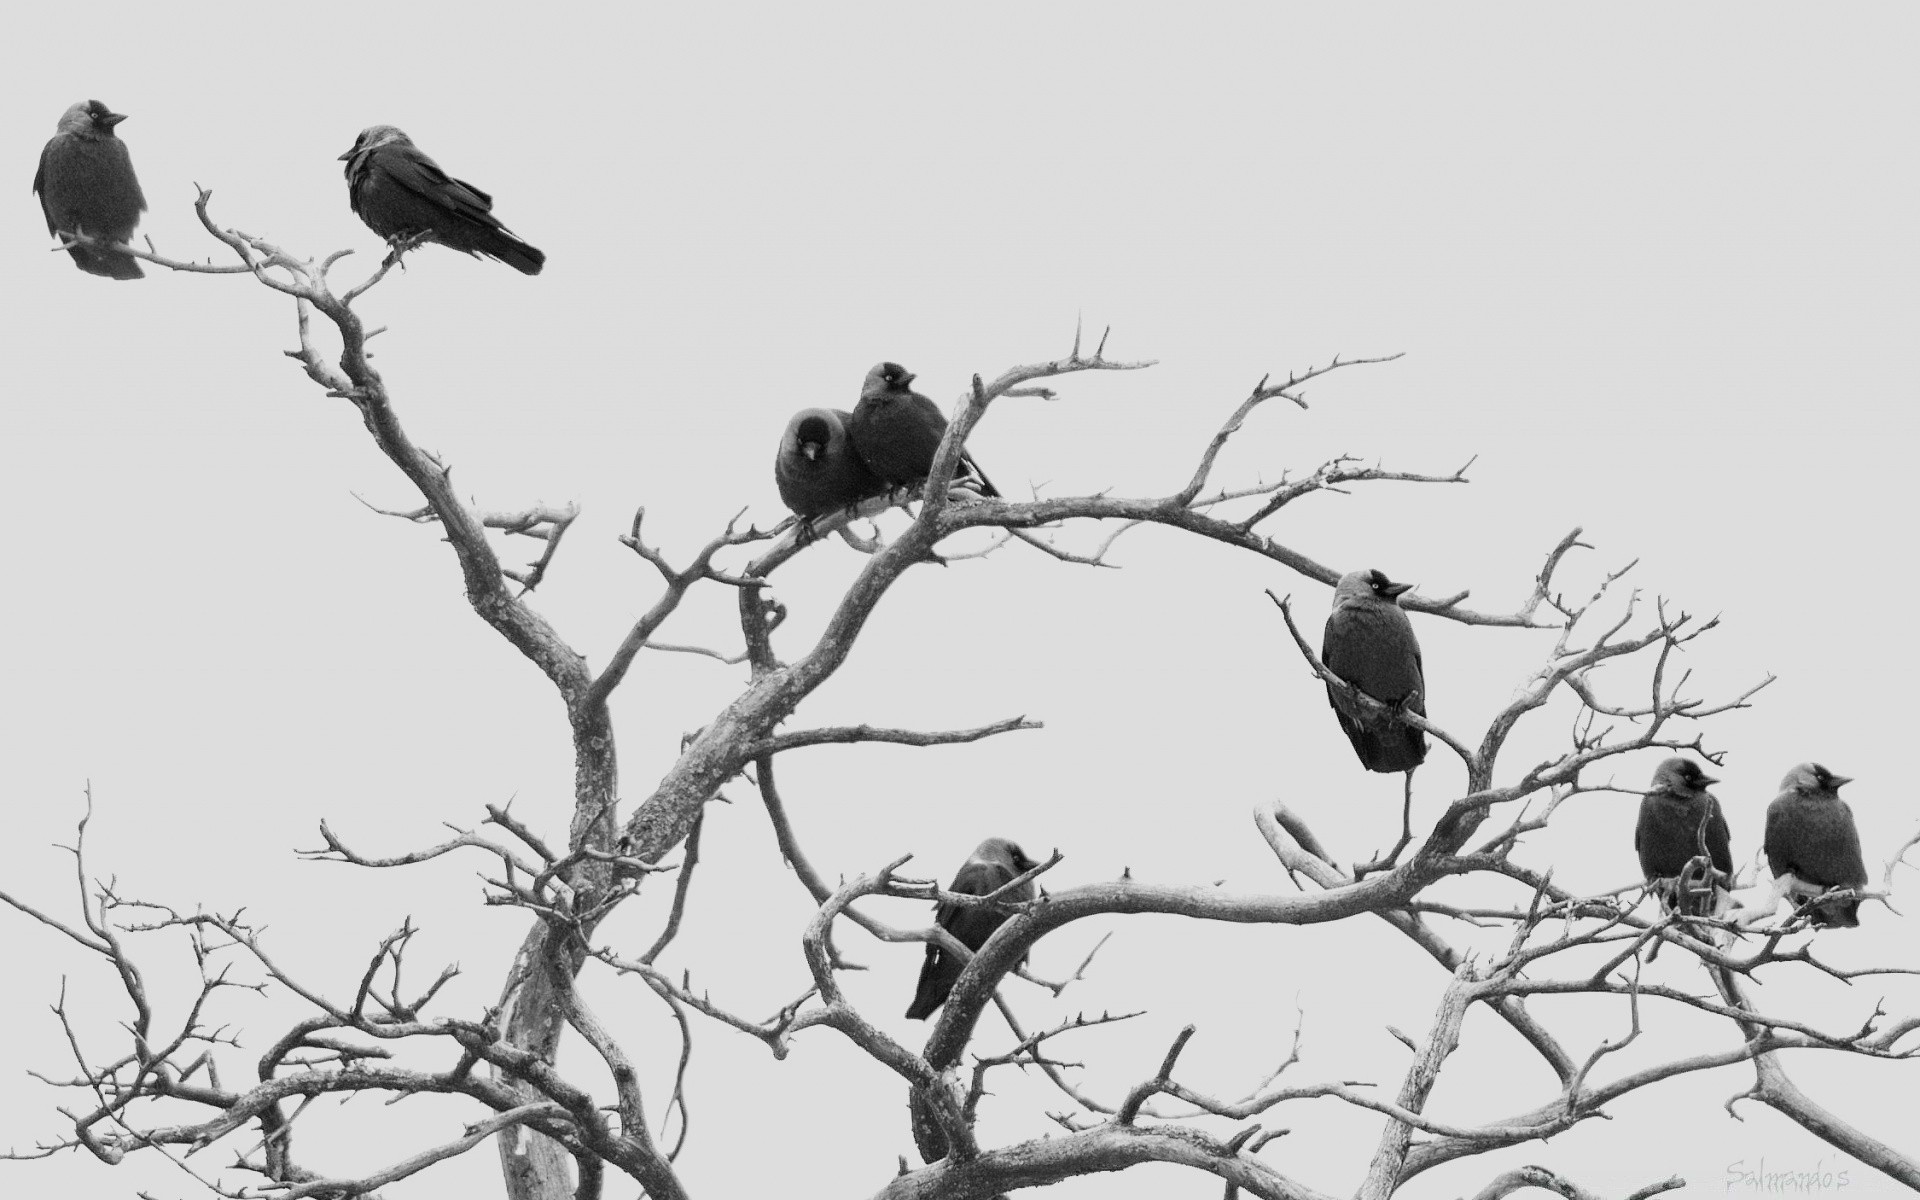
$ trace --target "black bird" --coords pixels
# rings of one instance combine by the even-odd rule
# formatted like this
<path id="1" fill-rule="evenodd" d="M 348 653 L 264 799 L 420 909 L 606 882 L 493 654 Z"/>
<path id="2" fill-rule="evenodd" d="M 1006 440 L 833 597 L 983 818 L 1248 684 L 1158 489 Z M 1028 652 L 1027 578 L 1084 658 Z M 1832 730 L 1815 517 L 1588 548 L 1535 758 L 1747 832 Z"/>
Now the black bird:
<path id="1" fill-rule="evenodd" d="M 1839 787 L 1851 781 L 1814 762 L 1795 766 L 1782 781 L 1782 791 L 1768 806 L 1763 846 L 1778 886 L 1782 877 L 1790 877 L 1785 888 L 1814 926 L 1858 926 L 1858 899 L 1823 903 L 1813 899 L 1832 889 L 1865 888 L 1869 879 L 1852 810 L 1837 794 Z"/>
<path id="2" fill-rule="evenodd" d="M 44 146 L 32 189 L 40 198 L 50 234 L 83 234 L 102 241 L 128 243 L 146 205 L 126 144 L 117 137 L 113 127 L 127 118 L 94 99 L 73 104 L 61 117 L 55 134 Z M 68 250 L 78 268 L 89 273 L 124 280 L 145 277 L 138 260 L 110 250 L 76 245 Z"/>
<path id="3" fill-rule="evenodd" d="M 887 485 L 875 477 L 855 451 L 847 428 L 852 415 L 840 410 L 809 408 L 794 415 L 783 433 L 774 466 L 777 487 L 785 505 L 806 521 L 837 511 L 885 491 Z"/>
<path id="4" fill-rule="evenodd" d="M 857 406 L 852 413 L 850 431 L 854 447 L 871 472 L 891 487 L 917 485 L 927 478 L 948 423 L 938 406 L 930 399 L 911 390 L 908 385 L 917 377 L 895 362 L 881 362 L 867 372 Z M 998 497 L 999 493 L 965 452 L 955 476 L 956 483 L 970 476 L 983 496 Z"/>
<path id="5" fill-rule="evenodd" d="M 1719 801 L 1706 789 L 1717 780 L 1707 775 L 1695 761 L 1677 756 L 1665 760 L 1654 772 L 1650 788 L 1641 799 L 1634 842 L 1644 877 L 1660 896 L 1663 911 L 1677 911 L 1689 916 L 1714 916 L 1733 874 L 1729 828 Z M 1711 864 L 1712 877 L 1698 871 L 1694 860 L 1704 854 Z"/>
<path id="6" fill-rule="evenodd" d="M 968 895 L 989 895 L 1038 864 L 1027 858 L 1019 846 L 1004 838 L 989 838 L 981 843 L 953 879 L 948 891 Z M 944 1003 L 964 968 L 963 961 L 929 941 L 914 998 L 905 1015 L 911 1019 L 925 1019 Z M 979 906 L 963 907 L 944 902 L 936 907 L 935 922 L 971 950 L 977 951 L 1010 916 Z M 1035 891 L 1032 879 L 1002 898 L 1016 903 L 1033 899 Z"/>
<path id="7" fill-rule="evenodd" d="M 530 276 L 541 272 L 546 255 L 513 235 L 491 214 L 492 197 L 470 184 L 451 177 L 396 127 L 376 124 L 363 130 L 350 150 L 338 158 L 345 163 L 352 210 L 377 234 L 391 243 L 413 238 L 435 242 L 459 251 L 495 258 Z"/>
<path id="8" fill-rule="evenodd" d="M 1322 661 L 1335 675 L 1381 703 L 1425 716 L 1422 655 L 1409 620 L 1397 599 L 1415 585 L 1390 581 L 1379 569 L 1348 572 L 1339 582 L 1323 636 Z M 1329 685 L 1328 698 L 1361 763 L 1370 771 L 1388 773 L 1411 770 L 1423 762 L 1427 751 L 1425 734 L 1391 715 L 1369 715 Z"/>

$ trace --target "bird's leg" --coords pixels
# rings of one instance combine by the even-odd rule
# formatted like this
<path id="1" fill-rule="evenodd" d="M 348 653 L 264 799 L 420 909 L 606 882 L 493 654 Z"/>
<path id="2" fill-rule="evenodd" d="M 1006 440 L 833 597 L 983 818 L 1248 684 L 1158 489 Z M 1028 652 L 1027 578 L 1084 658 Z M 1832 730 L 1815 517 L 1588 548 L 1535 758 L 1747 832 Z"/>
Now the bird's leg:
<path id="1" fill-rule="evenodd" d="M 429 231 L 422 230 L 403 234 L 397 234 L 389 239 L 390 251 L 383 264 L 389 269 L 399 264 L 404 271 L 402 255 L 424 244 L 429 238 Z"/>
<path id="2" fill-rule="evenodd" d="M 1367 863 L 1354 865 L 1353 876 L 1356 882 L 1366 874 L 1393 866 L 1399 855 L 1411 843 L 1411 807 L 1412 801 L 1411 786 L 1414 772 L 1411 768 L 1404 772 L 1403 827 L 1399 839 L 1387 853 Z"/>

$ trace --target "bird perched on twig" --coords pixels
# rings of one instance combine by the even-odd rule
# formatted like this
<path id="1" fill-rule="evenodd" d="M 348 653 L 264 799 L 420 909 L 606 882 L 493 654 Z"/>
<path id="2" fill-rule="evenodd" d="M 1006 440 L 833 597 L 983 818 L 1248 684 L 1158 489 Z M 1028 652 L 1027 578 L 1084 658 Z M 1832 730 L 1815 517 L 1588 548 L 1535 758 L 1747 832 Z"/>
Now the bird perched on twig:
<path id="1" fill-rule="evenodd" d="M 470 254 L 491 256 L 529 275 L 539 274 L 546 260 L 543 252 L 512 235 L 491 212 L 492 197 L 472 185 L 449 176 L 433 159 L 421 152 L 401 130 L 388 124 L 364 128 L 351 149 L 342 155 L 352 210 L 377 234 L 395 245 L 390 263 L 412 243 L 433 242 Z"/>
<path id="2" fill-rule="evenodd" d="M 1706 788 L 1717 781 L 1692 760 L 1675 755 L 1661 763 L 1640 803 L 1634 843 L 1645 879 L 1659 895 L 1663 911 L 1678 911 L 1687 916 L 1714 916 L 1723 905 L 1733 873 L 1729 828 L 1719 801 Z M 1697 860 L 1704 855 L 1710 864 L 1710 871 L 1699 871 Z"/>
<path id="3" fill-rule="evenodd" d="M 988 896 L 1036 866 L 1013 841 L 1001 838 L 989 838 L 980 844 L 954 878 L 947 891 L 969 895 Z M 905 1015 L 911 1019 L 925 1019 L 945 1002 L 964 968 L 964 962 L 931 941 L 926 944 L 926 953 L 913 1001 Z M 972 951 L 977 951 L 1010 916 L 985 907 L 938 904 L 934 921 Z M 1002 898 L 1016 903 L 1034 899 L 1034 882 L 1029 880 Z"/>
<path id="4" fill-rule="evenodd" d="M 127 243 L 147 205 L 133 169 L 128 148 L 116 135 L 114 126 L 127 118 L 94 99 L 73 104 L 62 114 L 56 132 L 43 149 L 32 190 L 39 195 L 50 233 L 70 238 L 82 234 L 106 242 Z M 145 277 L 137 259 L 104 247 L 73 245 L 68 250 L 78 268 L 89 273 L 124 280 Z"/>
<path id="5" fill-rule="evenodd" d="M 1859 926 L 1857 899 L 1823 902 L 1817 898 L 1830 890 L 1865 888 L 1869 879 L 1852 810 L 1836 793 L 1851 778 L 1836 775 L 1819 763 L 1799 763 L 1782 779 L 1782 791 L 1768 806 L 1763 846 L 1779 892 L 1789 893 L 1814 926 Z"/>
<path id="6" fill-rule="evenodd" d="M 850 432 L 855 449 L 872 473 L 891 487 L 921 484 L 928 476 L 949 422 L 931 399 L 912 391 L 909 386 L 916 376 L 897 363 L 881 362 L 867 372 L 857 406 L 851 415 Z M 955 483 L 971 483 L 980 494 L 996 498 L 1000 495 L 969 456 L 963 453 L 955 477 Z"/>
<path id="7" fill-rule="evenodd" d="M 1356 570 L 1341 577 L 1325 627 L 1321 657 L 1325 666 L 1341 679 L 1382 704 L 1424 716 L 1424 677 L 1421 651 L 1399 597 L 1415 585 L 1393 582 L 1380 570 Z M 1423 762 L 1427 751 L 1425 734 L 1391 714 L 1366 714 L 1357 703 L 1328 684 L 1328 700 L 1362 764 L 1370 771 L 1388 773 L 1411 770 Z"/>
<path id="8" fill-rule="evenodd" d="M 774 465 L 776 483 L 783 502 L 805 522 L 842 509 L 885 491 L 887 486 L 871 472 L 855 450 L 847 427 L 852 415 L 842 410 L 808 408 L 794 415 L 784 431 Z"/>

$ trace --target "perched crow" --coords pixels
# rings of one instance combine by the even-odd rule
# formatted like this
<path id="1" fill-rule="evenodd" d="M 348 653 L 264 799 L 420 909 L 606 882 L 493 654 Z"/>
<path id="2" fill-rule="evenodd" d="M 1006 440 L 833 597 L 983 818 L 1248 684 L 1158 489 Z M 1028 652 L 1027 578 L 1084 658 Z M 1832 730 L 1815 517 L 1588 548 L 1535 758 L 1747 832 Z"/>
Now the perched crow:
<path id="1" fill-rule="evenodd" d="M 385 124 L 363 129 L 352 148 L 343 155 L 352 209 L 374 232 L 391 243 L 416 236 L 463 252 L 493 257 L 528 275 L 539 274 L 546 259 L 541 251 L 511 235 L 491 213 L 492 199 L 488 194 L 445 173 L 435 161 L 417 149 L 400 129 Z"/>
<path id="2" fill-rule="evenodd" d="M 1715 916 L 1733 873 L 1729 829 L 1720 802 L 1706 789 L 1717 780 L 1709 776 L 1693 760 L 1678 756 L 1667 759 L 1656 769 L 1650 787 L 1641 800 L 1634 843 L 1645 879 L 1658 891 L 1664 911 L 1677 911 L 1689 916 Z M 1694 860 L 1704 854 L 1711 864 L 1711 874 L 1698 870 Z"/>
<path id="3" fill-rule="evenodd" d="M 838 511 L 886 490 L 886 485 L 872 474 L 853 447 L 848 430 L 849 412 L 810 407 L 794 415 L 785 429 L 774 463 L 776 483 L 783 502 L 802 519 L 808 521 L 828 513 Z"/>
<path id="4" fill-rule="evenodd" d="M 1340 580 L 1324 631 L 1322 661 L 1335 675 L 1379 702 L 1425 716 L 1422 655 L 1409 620 L 1397 598 L 1415 585 L 1391 582 L 1379 569 L 1348 572 Z M 1425 734 L 1390 715 L 1364 715 L 1356 704 L 1328 686 L 1328 697 L 1342 727 L 1366 770 L 1387 773 L 1412 770 L 1423 762 L 1427 751 Z"/>
<path id="5" fill-rule="evenodd" d="M 1853 814 L 1836 792 L 1851 779 L 1836 775 L 1818 763 L 1803 763 L 1791 769 L 1782 781 L 1782 791 L 1768 806 L 1763 847 L 1777 881 L 1788 876 L 1788 891 L 1815 926 L 1858 926 L 1858 900 L 1821 903 L 1811 899 L 1833 889 L 1866 887 L 1869 879 Z"/>
<path id="6" fill-rule="evenodd" d="M 989 838 L 981 843 L 953 879 L 948 891 L 968 895 L 989 895 L 1036 865 L 1015 843 L 1003 838 Z M 932 942 L 928 942 L 915 996 L 905 1015 L 911 1019 L 925 1019 L 946 1001 L 965 964 Z M 977 951 L 1009 917 L 984 907 L 962 907 L 942 902 L 936 909 L 935 922 L 971 950 Z M 1030 880 L 1002 899 L 1025 902 L 1034 898 L 1034 883 Z"/>
<path id="7" fill-rule="evenodd" d="M 32 188 L 40 198 L 50 233 L 72 235 L 82 233 L 104 241 L 128 243 L 146 205 L 125 144 L 116 135 L 113 128 L 127 117 L 110 111 L 100 100 L 77 102 L 63 113 L 54 136 L 44 146 Z M 75 245 L 68 250 L 78 268 L 89 273 L 124 280 L 145 276 L 138 259 L 105 249 Z"/>
<path id="8" fill-rule="evenodd" d="M 912 486 L 923 482 L 930 473 L 939 444 L 949 424 L 935 403 L 907 386 L 917 377 L 896 363 L 882 362 L 869 370 L 849 426 L 854 448 L 870 470 L 889 486 Z M 964 452 L 954 482 L 972 479 L 981 495 L 996 497 L 1000 494 Z"/>

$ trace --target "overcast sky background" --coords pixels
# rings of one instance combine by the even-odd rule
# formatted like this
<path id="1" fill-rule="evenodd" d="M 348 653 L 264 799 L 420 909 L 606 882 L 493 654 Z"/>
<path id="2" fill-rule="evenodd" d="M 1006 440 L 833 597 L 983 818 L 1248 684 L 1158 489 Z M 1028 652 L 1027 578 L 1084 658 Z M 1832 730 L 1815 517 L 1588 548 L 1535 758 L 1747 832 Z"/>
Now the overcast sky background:
<path id="1" fill-rule="evenodd" d="M 1687 655 L 1690 694 L 1718 699 L 1776 673 L 1755 707 L 1711 723 L 1737 859 L 1750 861 L 1781 774 L 1810 758 L 1843 772 L 1875 868 L 1913 828 L 1907 694 L 1916 295 L 1915 14 L 1907 7 L 1359 5 L 1337 11 L 974 5 L 963 18 L 887 6 L 325 7 L 110 5 L 12 14 L 0 144 L 19 181 L 6 236 L 0 452 L 13 639 L 0 685 L 1 888 L 71 917 L 70 834 L 92 783 L 91 871 L 179 909 L 246 907 L 289 969 L 338 996 L 403 915 L 420 925 L 413 976 L 460 961 L 449 1012 L 489 1003 L 526 921 L 480 903 L 479 858 L 375 874 L 295 860 L 321 819 L 370 854 L 424 846 L 498 802 L 560 840 L 572 781 L 566 726 L 549 685 L 465 607 L 453 559 L 432 532 L 369 513 L 418 503 L 343 401 L 328 400 L 291 365 L 292 304 L 240 277 L 93 278 L 52 253 L 27 181 L 61 110 L 86 97 L 114 107 L 151 206 L 141 230 L 176 257 L 215 253 L 191 213 L 195 182 L 213 189 L 215 217 L 307 256 L 353 246 L 340 278 L 372 268 L 381 246 L 350 212 L 337 157 L 366 124 L 396 123 L 550 259 L 539 278 L 429 247 L 362 301 L 402 420 L 484 508 L 577 500 L 585 507 L 537 604 L 596 667 L 655 596 L 655 573 L 615 541 L 644 503 L 650 537 L 680 562 L 742 507 L 764 528 L 783 517 L 768 465 L 786 418 L 807 405 L 851 406 L 873 361 L 902 361 L 949 407 L 970 377 L 1066 353 L 1077 319 L 1153 370 L 1065 379 L 1059 401 L 997 404 L 971 446 L 1007 492 L 1165 494 L 1185 480 L 1207 438 L 1257 380 L 1345 355 L 1406 355 L 1342 372 L 1258 413 L 1219 464 L 1229 486 L 1347 454 L 1441 474 L 1478 455 L 1469 486 L 1374 485 L 1301 503 L 1267 533 L 1339 570 L 1373 566 L 1489 610 L 1515 605 L 1553 542 L 1576 525 L 1597 548 L 1567 561 L 1569 591 L 1637 558 L 1630 583 L 1723 625 Z M 1047 728 L 964 748 L 803 750 L 781 760 L 782 787 L 815 864 L 851 876 L 905 853 L 943 881 L 984 835 L 1067 853 L 1051 885 L 1116 876 L 1288 891 L 1248 814 L 1283 797 L 1348 859 L 1391 839 L 1399 780 L 1361 772 L 1263 590 L 1291 593 L 1314 635 L 1329 593 L 1254 557 L 1144 529 L 1096 573 L 1019 549 L 907 577 L 884 602 L 849 663 L 791 722 L 960 727 L 1025 713 Z M 1445 974 L 1382 926 L 1204 928 L 1157 918 L 1073 925 L 1041 943 L 1036 968 L 1063 975 L 1108 927 L 1116 936 L 1061 1001 L 1009 984 L 1030 1028 L 1103 1007 L 1151 1014 L 1060 1048 L 1109 1100 L 1152 1072 L 1175 1029 L 1199 1025 L 1180 1076 L 1196 1088 L 1239 1095 L 1287 1053 L 1297 1005 L 1307 1024 L 1295 1082 L 1371 1078 L 1391 1094 L 1407 1061 L 1385 1026 L 1425 1036 Z M 686 1178 L 697 1195 L 868 1195 L 911 1150 L 901 1086 L 827 1030 L 804 1033 L 784 1064 L 729 1030 L 698 1025 Z M 1505 1166 L 1542 1161 L 1607 1194 L 1682 1173 L 1701 1195 L 1742 1195 L 1733 1167 L 1850 1173 L 1846 1197 L 1894 1190 L 1768 1111 L 1720 1106 L 1752 1081 L 1744 1066 L 1659 1090 L 1558 1139 L 1431 1172 L 1408 1197 L 1469 1195 Z M 711 811 L 693 911 L 674 960 L 736 1010 L 759 1018 L 802 991 L 804 903 L 747 788 Z M 72 1072 L 51 1006 L 64 978 L 92 1054 L 118 1057 L 126 1008 L 101 965 L 19 916 L 0 923 L 15 966 L 0 1002 L 0 1140 L 21 1148 L 67 1125 L 29 1071 Z M 673 656 L 645 660 L 615 698 L 624 795 L 636 802 L 742 682 L 745 669 Z M 1433 719 L 1473 741 L 1551 641 L 1420 618 Z M 471 1107 L 367 1100 L 302 1120 L 301 1161 L 340 1174 L 455 1136 Z M 1337 1194 L 1362 1178 L 1379 1119 L 1322 1100 L 1269 1113 L 1274 1167 Z M 1633 798 L 1592 796 L 1568 808 L 1521 856 L 1578 890 L 1630 882 Z M 1552 1078 L 1480 1012 L 1434 1110 L 1470 1122 L 1541 1104 Z M 1788 1064 L 1818 1102 L 1912 1154 L 1914 1066 L 1801 1057 Z M 0 1168 L 8 1194 L 191 1196 L 193 1181 L 159 1161 L 113 1169 L 74 1156 Z M 1840 984 L 1776 969 L 1762 995 L 1839 1028 L 1920 1003 L 1910 980 Z M 782 570 L 783 654 L 802 654 L 860 560 L 827 543 Z M 900 1037 L 919 952 L 847 934 L 854 999 Z M 657 1116 L 674 1045 L 659 1003 L 640 988 L 595 982 L 592 1000 L 639 1053 Z M 1914 920 L 1870 906 L 1862 930 L 1821 936 L 1830 961 L 1916 965 Z M 1217 1196 L 1218 1181 L 1166 1167 L 1058 1187 L 1061 1197 Z M 1041 1135 L 1064 1097 L 1008 1079 L 984 1119 L 989 1142 Z M 1624 1067 L 1727 1044 L 1731 1029 L 1657 1009 Z M 292 1011 L 241 995 L 223 1013 L 247 1045 L 223 1074 L 238 1086 Z M 490 1148 L 388 1191 L 393 1197 L 498 1193 Z M 700 591 L 663 636 L 735 648 L 732 594 Z M 1548 1010 L 1576 1054 L 1629 1028 L 1619 1004 Z M 1417 810 L 1430 820 L 1464 779 L 1440 748 L 1419 776 Z M 1538 719 L 1502 779 L 1565 737 L 1560 711 Z M 651 896 L 606 929 L 638 949 L 659 922 Z M 148 938 L 156 989 L 184 978 L 181 942 Z M 1706 991 L 1701 968 L 1669 952 L 1648 976 Z M 1644 787 L 1653 754 L 1619 762 L 1620 784 Z"/>

